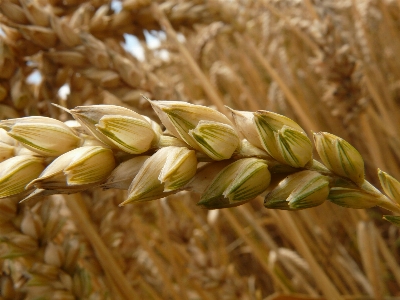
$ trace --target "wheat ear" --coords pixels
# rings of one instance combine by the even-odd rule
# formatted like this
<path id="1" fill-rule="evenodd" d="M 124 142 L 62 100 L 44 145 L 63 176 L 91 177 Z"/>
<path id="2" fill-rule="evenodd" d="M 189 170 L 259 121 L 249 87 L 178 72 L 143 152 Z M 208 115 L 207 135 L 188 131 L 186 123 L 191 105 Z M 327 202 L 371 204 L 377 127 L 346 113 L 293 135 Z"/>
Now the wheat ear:
<path id="1" fill-rule="evenodd" d="M 80 106 L 68 111 L 77 122 L 69 126 L 55 119 L 40 117 L 30 117 L 0 121 L 6 158 L 0 165 L 0 197 L 7 197 L 18 194 L 25 200 L 53 194 L 70 194 L 101 185 L 105 188 L 117 188 L 128 189 L 128 197 L 122 204 L 158 199 L 185 190 L 202 194 L 198 205 L 208 209 L 212 209 L 236 206 L 247 202 L 262 194 L 265 208 L 296 210 L 317 206 L 328 200 L 338 205 L 350 208 L 367 208 L 379 206 L 400 215 L 400 183 L 387 173 L 377 170 L 384 194 L 365 180 L 363 159 L 358 151 L 345 140 L 326 132 L 313 133 L 315 148 L 322 162 L 313 159 L 312 143 L 303 129 L 294 121 L 284 116 L 268 111 L 251 112 L 231 110 L 231 118 L 209 107 L 177 101 L 149 101 L 165 129 L 149 118 L 126 108 L 109 105 Z M 383 218 L 395 224 L 400 224 L 400 217 L 391 215 Z M 16 145 L 24 151 L 8 151 Z"/>

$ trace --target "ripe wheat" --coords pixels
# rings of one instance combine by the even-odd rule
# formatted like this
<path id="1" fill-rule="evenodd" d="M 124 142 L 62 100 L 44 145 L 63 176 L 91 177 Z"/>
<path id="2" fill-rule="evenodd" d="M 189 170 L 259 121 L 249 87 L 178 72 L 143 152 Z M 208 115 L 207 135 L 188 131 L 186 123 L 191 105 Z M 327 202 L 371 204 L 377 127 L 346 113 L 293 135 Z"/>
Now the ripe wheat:
<path id="1" fill-rule="evenodd" d="M 398 31 L 399 1 L 279 1 L 121 0 L 0 0 L 0 119 L 9 132 L 0 129 L 0 146 L 1 178 L 8 181 L 0 200 L 0 299 L 271 299 L 299 294 L 333 300 L 364 296 L 371 300 L 399 296 L 400 274 L 398 251 L 399 228 L 380 221 L 381 209 L 345 209 L 334 204 L 367 207 L 378 204 L 394 212 L 388 219 L 398 223 L 398 182 L 386 173 L 375 170 L 378 166 L 399 179 L 400 142 L 398 137 L 399 117 L 400 41 Z M 200 117 L 182 132 L 169 123 L 169 117 L 163 118 L 167 131 L 147 118 L 158 119 L 150 103 L 140 95 L 155 99 L 180 99 L 186 102 L 215 107 L 229 119 Z M 279 119 L 288 126 L 265 128 L 273 114 L 234 112 L 235 120 L 225 105 L 243 111 L 272 110 L 297 121 L 305 130 L 286 119 Z M 120 108 L 112 115 L 92 115 L 96 122 L 85 122 L 82 118 L 94 108 L 93 104 L 112 104 L 135 110 L 138 114 Z M 333 133 L 349 141 L 362 154 L 363 160 L 344 141 L 326 133 L 316 134 L 315 160 L 310 159 L 312 129 Z M 143 56 L 132 55 L 127 42 L 136 36 L 143 49 Z M 379 176 L 385 196 L 364 181 L 363 159 L 365 164 L 365 177 L 377 186 Z M 54 119 L 32 118 L 15 125 L 11 120 L 24 116 L 46 116 Z M 26 146 L 21 143 L 33 128 L 39 129 Z M 235 208 L 207 210 L 194 206 L 198 201 L 201 207 L 212 208 L 241 205 Z M 154 36 L 160 44 L 156 47 L 146 43 L 148 36 Z M 56 103 L 71 110 L 60 110 L 49 103 Z M 124 200 L 137 204 L 118 207 Z M 50 195 L 55 193 L 75 193 L 71 195 Z M 160 197 L 159 201 L 139 202 Z M 254 201 L 240 205 L 259 194 Z M 316 209 L 302 209 L 320 204 Z"/>
<path id="2" fill-rule="evenodd" d="M 304 130 L 294 121 L 284 116 L 267 111 L 252 112 L 231 110 L 231 118 L 209 107 L 177 101 L 149 101 L 164 126 L 165 132 L 156 122 L 129 109 L 111 105 L 80 106 L 70 110 L 60 107 L 69 113 L 77 121 L 72 128 L 55 119 L 40 117 L 30 117 L 0 121 L 0 126 L 13 140 L 3 139 L 3 161 L 0 165 L 0 197 L 4 198 L 18 194 L 26 194 L 22 201 L 54 194 L 71 194 L 96 186 L 128 189 L 128 198 L 120 204 L 158 199 L 186 189 L 202 194 L 198 205 L 210 209 L 238 206 L 251 200 L 261 194 L 265 195 L 264 206 L 268 208 L 296 210 L 317 206 L 328 200 L 338 205 L 351 208 L 366 208 L 380 206 L 395 213 L 400 213 L 400 182 L 379 169 L 378 174 L 385 195 L 365 180 L 363 159 L 358 151 L 345 140 L 326 132 L 313 133 L 316 150 L 322 162 L 313 159 L 312 144 Z M 8 149 L 26 147 L 21 155 L 14 156 Z M 399 225 L 400 216 L 385 216 L 387 220 Z M 270 187 L 271 180 L 278 183 Z"/>

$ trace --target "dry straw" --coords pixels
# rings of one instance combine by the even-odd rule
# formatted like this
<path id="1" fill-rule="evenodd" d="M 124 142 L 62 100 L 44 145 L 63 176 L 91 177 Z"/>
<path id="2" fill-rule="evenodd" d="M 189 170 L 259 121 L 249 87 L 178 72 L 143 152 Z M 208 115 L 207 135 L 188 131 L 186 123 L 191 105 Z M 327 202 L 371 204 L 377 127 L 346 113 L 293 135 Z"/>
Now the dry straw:
<path id="1" fill-rule="evenodd" d="M 278 299 L 288 296 L 292 299 L 392 299 L 399 296 L 400 284 L 398 246 L 399 231 L 395 225 L 381 221 L 380 215 L 393 211 L 384 219 L 399 225 L 400 158 L 398 134 L 399 61 L 396 56 L 400 47 L 398 30 L 399 3 L 395 1 L 250 1 L 72 1 L 0 1 L 0 171 L 0 297 L 6 299 Z M 134 36 L 138 37 L 144 57 L 135 57 L 123 43 Z M 149 46 L 145 41 L 151 35 L 158 38 L 158 46 Z M 153 99 L 178 99 L 186 101 L 147 101 Z"/>

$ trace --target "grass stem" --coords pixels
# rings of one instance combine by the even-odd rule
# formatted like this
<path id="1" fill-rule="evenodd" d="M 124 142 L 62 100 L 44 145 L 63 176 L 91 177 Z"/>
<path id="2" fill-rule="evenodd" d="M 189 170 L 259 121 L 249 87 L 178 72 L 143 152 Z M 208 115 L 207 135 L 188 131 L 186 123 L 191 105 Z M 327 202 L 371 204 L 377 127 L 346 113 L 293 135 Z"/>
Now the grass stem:
<path id="1" fill-rule="evenodd" d="M 120 292 L 124 297 L 126 299 L 139 299 L 137 294 L 124 275 L 117 262 L 100 237 L 89 217 L 88 213 L 83 203 L 83 200 L 80 194 L 74 194 L 70 195 L 64 195 L 67 206 L 70 210 L 74 220 L 76 221 L 78 227 L 84 234 L 91 244 L 102 267 L 105 273 L 107 273 L 109 278 L 113 280 L 112 284 L 117 286 Z"/>
<path id="2" fill-rule="evenodd" d="M 167 34 L 173 41 L 175 43 L 186 62 L 193 73 L 199 80 L 202 87 L 204 91 L 209 98 L 212 103 L 216 106 L 219 111 L 226 113 L 227 111 L 224 105 L 224 101 L 220 96 L 217 91 L 212 85 L 209 80 L 200 68 L 187 48 L 179 40 L 178 36 L 176 32 L 162 10 L 158 6 L 157 4 L 153 3 L 152 7 L 152 11 L 156 18 Z"/>

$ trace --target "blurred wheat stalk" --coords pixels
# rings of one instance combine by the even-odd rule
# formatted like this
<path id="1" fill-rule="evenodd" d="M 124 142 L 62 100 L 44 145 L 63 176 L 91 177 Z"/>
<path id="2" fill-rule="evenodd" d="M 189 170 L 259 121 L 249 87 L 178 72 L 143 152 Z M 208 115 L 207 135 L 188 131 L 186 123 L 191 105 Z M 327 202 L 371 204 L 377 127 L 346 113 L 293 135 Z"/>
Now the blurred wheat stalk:
<path id="1" fill-rule="evenodd" d="M 44 1 L 0 1 L 1 20 L 0 53 L 0 120 L 40 114 L 65 122 L 70 116 L 49 104 L 54 103 L 70 108 L 81 105 L 108 104 L 123 106 L 155 119 L 154 111 L 141 95 L 154 99 L 177 99 L 225 110 L 224 104 L 238 110 L 271 110 L 296 120 L 307 131 L 326 131 L 344 138 L 359 150 L 365 162 L 366 177 L 374 184 L 378 183 L 375 171 L 378 167 L 399 178 L 399 140 L 395 129 L 399 127 L 400 62 L 397 58 L 400 48 L 399 24 L 400 4 L 395 1 L 255 1 L 114 1 Z M 293 213 L 265 209 L 259 200 L 236 208 L 207 212 L 194 206 L 197 201 L 195 194 L 181 193 L 156 201 L 118 208 L 118 204 L 127 197 L 124 191 L 92 189 L 73 199 L 52 196 L 45 200 L 17 204 L 20 198 L 11 197 L 0 200 L 1 298 L 9 299 L 279 299 L 279 295 L 291 295 L 295 299 L 337 299 L 341 298 L 390 299 L 399 295 L 400 277 L 398 242 L 399 230 L 392 225 L 382 223 L 373 211 L 345 209 L 326 203 L 316 208 Z M 144 60 L 137 59 L 123 48 L 124 34 L 138 36 L 144 51 Z M 144 29 L 160 36 L 161 44 L 150 49 L 144 41 Z M 19 146 L 3 146 L 2 159 L 25 152 Z M 40 81 L 34 84 L 28 78 L 34 72 L 40 72 Z M 66 84 L 71 92 L 65 97 L 59 91 Z"/>

